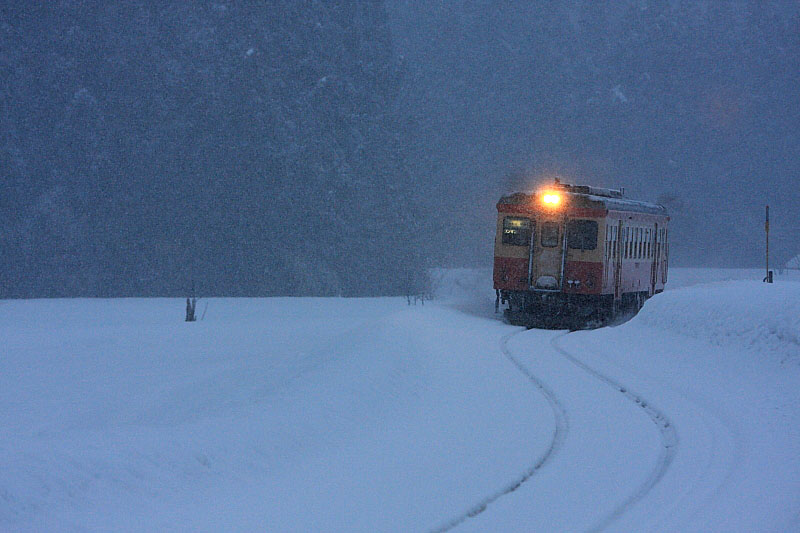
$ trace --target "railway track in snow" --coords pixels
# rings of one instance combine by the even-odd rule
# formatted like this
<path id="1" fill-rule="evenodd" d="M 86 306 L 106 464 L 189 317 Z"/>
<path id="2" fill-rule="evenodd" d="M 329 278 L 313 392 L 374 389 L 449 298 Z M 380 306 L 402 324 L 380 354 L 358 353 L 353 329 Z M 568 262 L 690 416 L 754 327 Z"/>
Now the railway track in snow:
<path id="1" fill-rule="evenodd" d="M 653 405 L 645 398 L 621 383 L 591 367 L 561 347 L 558 341 L 565 335 L 557 336 L 551 340 L 551 344 L 557 352 L 577 367 L 619 392 L 628 400 L 632 402 L 645 412 L 659 431 L 661 442 L 661 449 L 655 466 L 644 482 L 640 484 L 634 492 L 616 506 L 612 511 L 598 520 L 589 530 L 593 532 L 603 530 L 624 514 L 631 507 L 645 496 L 664 476 L 675 456 L 678 443 L 678 435 L 673 425 L 665 414 Z"/>
<path id="2" fill-rule="evenodd" d="M 555 457 L 564 442 L 569 426 L 568 418 L 565 409 L 555 394 L 512 354 L 508 346 L 509 339 L 525 331 L 517 331 L 504 336 L 501 341 L 501 348 L 504 355 L 528 380 L 546 399 L 552 411 L 554 418 L 554 430 L 547 448 L 530 466 L 515 479 L 503 487 L 483 499 L 465 511 L 434 530 L 433 533 L 442 533 L 453 529 L 467 520 L 480 514 L 486 510 L 489 505 L 506 495 L 515 491 L 519 488 Z"/>
<path id="3" fill-rule="evenodd" d="M 661 447 L 658 459 L 645 481 L 610 512 L 599 518 L 589 531 L 601 531 L 609 526 L 646 495 L 663 477 L 674 459 L 678 442 L 677 432 L 667 416 L 646 399 L 623 384 L 591 367 L 561 347 L 558 341 L 567 333 L 552 338 L 551 344 L 558 354 L 583 371 L 622 394 L 625 398 L 641 408 L 656 427 L 660 435 Z M 528 380 L 546 399 L 553 413 L 554 419 L 554 429 L 549 445 L 542 455 L 513 481 L 488 496 L 433 531 L 437 533 L 450 531 L 469 519 L 482 513 L 493 503 L 504 496 L 517 490 L 543 467 L 553 459 L 562 446 L 569 428 L 569 421 L 566 411 L 556 395 L 517 358 L 511 353 L 507 342 L 514 336 L 524 331 L 518 331 L 504 336 L 501 341 L 502 353 Z"/>

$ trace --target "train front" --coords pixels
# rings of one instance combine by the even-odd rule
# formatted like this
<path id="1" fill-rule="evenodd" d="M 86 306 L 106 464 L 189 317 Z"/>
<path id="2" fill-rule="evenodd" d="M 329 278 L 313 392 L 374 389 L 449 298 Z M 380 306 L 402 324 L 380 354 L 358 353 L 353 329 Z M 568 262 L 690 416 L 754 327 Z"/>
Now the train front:
<path id="1" fill-rule="evenodd" d="M 552 188 L 530 194 L 518 193 L 503 197 L 497 205 L 498 213 L 494 260 L 494 285 L 497 295 L 496 305 L 509 304 L 504 314 L 512 324 L 534 327 L 571 327 L 573 319 L 586 320 L 596 314 L 603 286 L 603 255 L 598 243 L 598 233 L 604 226 L 605 211 L 602 205 L 587 200 L 585 195 L 572 194 L 566 189 Z"/>

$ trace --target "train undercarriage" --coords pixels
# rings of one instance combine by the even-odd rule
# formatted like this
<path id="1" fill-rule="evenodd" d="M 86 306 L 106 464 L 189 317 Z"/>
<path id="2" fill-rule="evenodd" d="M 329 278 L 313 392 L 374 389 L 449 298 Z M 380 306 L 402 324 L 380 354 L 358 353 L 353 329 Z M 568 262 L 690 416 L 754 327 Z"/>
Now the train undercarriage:
<path id="1" fill-rule="evenodd" d="M 613 295 L 597 295 L 567 294 L 556 291 L 509 291 L 497 290 L 496 311 L 503 304 L 508 304 L 503 315 L 509 324 L 530 328 L 580 330 L 578 329 L 592 329 L 623 322 L 635 315 L 641 308 L 648 297 L 648 292 L 624 293 L 620 299 L 615 300 Z"/>

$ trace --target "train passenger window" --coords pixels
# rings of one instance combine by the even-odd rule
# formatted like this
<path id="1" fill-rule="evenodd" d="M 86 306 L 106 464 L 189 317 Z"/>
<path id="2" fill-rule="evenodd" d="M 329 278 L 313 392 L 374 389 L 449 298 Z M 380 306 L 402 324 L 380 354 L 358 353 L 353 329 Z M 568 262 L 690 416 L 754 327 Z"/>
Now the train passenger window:
<path id="1" fill-rule="evenodd" d="M 531 237 L 531 219 L 520 217 L 505 217 L 503 221 L 503 226 L 502 243 L 510 245 L 523 246 L 529 245 Z"/>
<path id="2" fill-rule="evenodd" d="M 642 232 L 642 258 L 646 258 L 647 254 L 647 229 L 643 227 Z"/>
<path id="3" fill-rule="evenodd" d="M 558 224 L 554 222 L 544 222 L 541 226 L 541 246 L 546 247 L 556 247 L 559 243 L 559 231 Z"/>
<path id="4" fill-rule="evenodd" d="M 628 258 L 633 258 L 634 254 L 635 246 L 635 228 L 630 228 L 628 238 L 629 243 L 628 244 Z"/>
<path id="5" fill-rule="evenodd" d="M 626 255 L 627 259 L 632 257 L 633 242 L 633 228 L 628 228 L 627 232 Z"/>
<path id="6" fill-rule="evenodd" d="M 641 259 L 643 256 L 644 233 L 644 229 L 639 227 L 638 232 L 637 254 L 637 258 Z"/>
<path id="7" fill-rule="evenodd" d="M 622 253 L 623 259 L 628 257 L 628 244 L 629 232 L 629 228 L 623 228 Z"/>
<path id="8" fill-rule="evenodd" d="M 643 229 L 641 228 L 637 228 L 637 246 L 636 255 L 637 259 L 641 259 L 642 255 L 643 233 Z"/>
<path id="9" fill-rule="evenodd" d="M 569 249 L 593 250 L 597 248 L 598 223 L 593 220 L 570 220 L 567 225 L 567 240 Z"/>
<path id="10" fill-rule="evenodd" d="M 627 254 L 626 254 L 628 258 L 629 259 L 633 257 L 633 228 L 628 228 L 628 247 Z"/>

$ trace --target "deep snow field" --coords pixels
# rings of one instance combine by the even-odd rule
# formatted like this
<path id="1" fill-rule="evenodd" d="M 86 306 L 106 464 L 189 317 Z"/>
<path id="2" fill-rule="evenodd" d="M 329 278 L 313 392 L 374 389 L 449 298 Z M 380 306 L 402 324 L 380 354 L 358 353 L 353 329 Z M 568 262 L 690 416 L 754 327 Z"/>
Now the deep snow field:
<path id="1" fill-rule="evenodd" d="M 528 330 L 503 324 L 495 314 L 490 272 L 482 270 L 435 271 L 437 299 L 410 307 L 403 298 L 342 299 L 331 298 L 203 299 L 197 305 L 203 321 L 183 323 L 184 303 L 177 299 L 0 300 L 0 531 L 800 531 L 800 274 L 778 276 L 772 285 L 762 284 L 760 270 L 671 269 L 667 292 L 649 300 L 638 316 L 619 326 L 579 332 Z"/>

